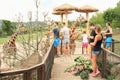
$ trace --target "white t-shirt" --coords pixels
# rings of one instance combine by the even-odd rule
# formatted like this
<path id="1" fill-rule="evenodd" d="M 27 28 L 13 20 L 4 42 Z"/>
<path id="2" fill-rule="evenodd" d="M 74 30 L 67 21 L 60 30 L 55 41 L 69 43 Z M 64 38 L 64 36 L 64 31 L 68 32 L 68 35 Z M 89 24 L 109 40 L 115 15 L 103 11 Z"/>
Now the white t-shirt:
<path id="1" fill-rule="evenodd" d="M 88 35 L 87 34 L 83 34 L 82 37 L 83 37 L 83 41 L 81 42 L 88 42 Z"/>
<path id="2" fill-rule="evenodd" d="M 62 38 L 66 39 L 69 39 L 70 37 L 69 32 L 69 28 L 67 27 L 63 27 L 62 30 L 63 34 L 64 32 L 64 37 Z"/>

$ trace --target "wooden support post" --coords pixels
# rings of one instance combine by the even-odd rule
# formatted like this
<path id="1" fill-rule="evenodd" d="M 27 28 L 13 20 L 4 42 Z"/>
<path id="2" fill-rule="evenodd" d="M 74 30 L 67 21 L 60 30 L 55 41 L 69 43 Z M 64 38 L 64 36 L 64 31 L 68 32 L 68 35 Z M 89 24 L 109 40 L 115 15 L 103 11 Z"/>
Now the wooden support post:
<path id="1" fill-rule="evenodd" d="M 40 80 L 45 80 L 45 65 L 41 66 L 43 67 L 37 69 L 37 76 L 38 74 L 37 79 Z"/>
<path id="2" fill-rule="evenodd" d="M 61 54 L 63 54 L 62 47 L 62 39 L 61 41 L 61 46 L 60 51 L 61 49 Z"/>
<path id="3" fill-rule="evenodd" d="M 63 21 L 63 14 L 60 15 L 61 21 L 61 25 Z"/>
<path id="4" fill-rule="evenodd" d="M 102 77 L 105 78 L 106 68 L 106 59 L 107 61 L 106 57 L 106 53 L 103 49 L 102 52 Z"/>
<path id="5" fill-rule="evenodd" d="M 67 11 L 65 15 L 66 15 L 66 26 L 68 26 L 68 16 Z"/>
<path id="6" fill-rule="evenodd" d="M 23 80 L 32 80 L 31 77 L 31 71 L 27 71 L 24 73 Z"/>
<path id="7" fill-rule="evenodd" d="M 115 46 L 114 39 L 112 42 L 112 52 L 114 52 Z"/>
<path id="8" fill-rule="evenodd" d="M 88 25 L 89 27 L 89 21 L 88 16 L 89 18 L 88 13 L 87 11 L 86 14 L 86 19 L 87 21 L 86 26 L 86 30 L 87 34 L 89 34 L 89 30 Z"/>

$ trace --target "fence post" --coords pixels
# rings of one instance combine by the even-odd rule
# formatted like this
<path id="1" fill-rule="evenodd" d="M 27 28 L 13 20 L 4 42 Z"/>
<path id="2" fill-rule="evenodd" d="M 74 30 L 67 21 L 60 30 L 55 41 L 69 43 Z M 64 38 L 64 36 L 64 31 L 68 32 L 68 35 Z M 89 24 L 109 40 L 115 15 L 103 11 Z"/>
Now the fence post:
<path id="1" fill-rule="evenodd" d="M 114 51 L 115 45 L 114 47 L 115 44 L 113 39 L 112 44 L 112 52 L 114 52 Z"/>
<path id="2" fill-rule="evenodd" d="M 106 57 L 106 53 L 103 49 L 102 51 L 102 72 L 101 70 L 102 74 L 102 77 L 105 78 L 106 66 L 106 59 L 107 61 Z"/>
<path id="3" fill-rule="evenodd" d="M 37 69 L 37 79 L 40 80 L 45 80 L 45 65 L 41 65 L 43 66 Z"/>
<path id="4" fill-rule="evenodd" d="M 104 49 L 106 47 L 106 43 L 104 38 L 103 40 L 103 45 Z"/>
<path id="5" fill-rule="evenodd" d="M 31 77 L 31 71 L 27 71 L 24 73 L 23 80 L 32 80 Z"/>
<path id="6" fill-rule="evenodd" d="M 61 49 L 60 47 L 61 51 L 61 54 L 63 54 L 62 47 L 62 38 L 61 40 Z"/>

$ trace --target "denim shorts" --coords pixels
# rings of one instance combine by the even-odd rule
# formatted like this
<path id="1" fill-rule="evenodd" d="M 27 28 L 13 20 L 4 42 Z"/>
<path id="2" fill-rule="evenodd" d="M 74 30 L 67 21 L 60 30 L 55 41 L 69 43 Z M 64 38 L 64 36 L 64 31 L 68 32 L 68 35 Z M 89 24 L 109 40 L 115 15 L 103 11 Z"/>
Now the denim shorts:
<path id="1" fill-rule="evenodd" d="M 100 49 L 99 51 L 92 51 L 92 54 L 96 54 L 97 55 L 101 53 Z"/>

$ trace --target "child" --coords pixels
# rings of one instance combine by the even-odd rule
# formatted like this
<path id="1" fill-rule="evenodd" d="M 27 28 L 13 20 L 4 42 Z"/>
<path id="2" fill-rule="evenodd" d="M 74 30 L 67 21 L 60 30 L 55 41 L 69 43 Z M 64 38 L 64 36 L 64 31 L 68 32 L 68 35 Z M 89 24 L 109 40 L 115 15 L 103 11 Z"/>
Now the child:
<path id="1" fill-rule="evenodd" d="M 83 39 L 82 44 L 82 54 L 84 54 L 84 48 L 86 48 L 86 55 L 87 53 L 88 41 L 88 34 L 87 36 L 86 31 L 83 31 L 83 36 L 82 34 Z"/>

